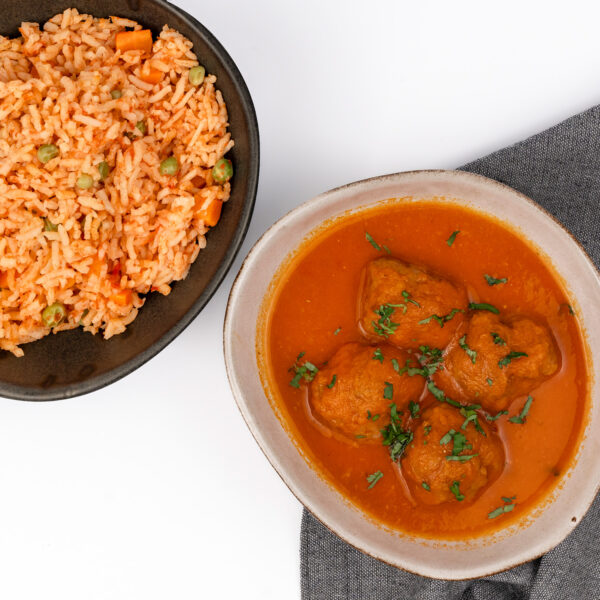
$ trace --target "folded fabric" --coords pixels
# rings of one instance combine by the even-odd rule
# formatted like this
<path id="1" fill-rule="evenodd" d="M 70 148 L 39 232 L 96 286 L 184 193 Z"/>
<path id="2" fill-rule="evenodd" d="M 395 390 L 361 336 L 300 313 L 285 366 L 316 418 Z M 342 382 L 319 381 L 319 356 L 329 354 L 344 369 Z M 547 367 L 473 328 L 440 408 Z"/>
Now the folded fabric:
<path id="1" fill-rule="evenodd" d="M 301 588 L 303 600 L 531 600 L 600 599 L 600 557 L 596 546 L 600 536 L 600 496 L 579 525 L 566 540 L 543 557 L 499 574 L 479 579 L 455 582 L 427 579 L 387 565 L 360 552 L 344 542 L 304 510 L 301 533 Z M 535 200 L 566 226 L 581 243 L 596 265 L 600 265 L 600 107 L 595 107 L 535 136 L 466 165 L 461 169 L 489 177 L 509 185 Z"/>

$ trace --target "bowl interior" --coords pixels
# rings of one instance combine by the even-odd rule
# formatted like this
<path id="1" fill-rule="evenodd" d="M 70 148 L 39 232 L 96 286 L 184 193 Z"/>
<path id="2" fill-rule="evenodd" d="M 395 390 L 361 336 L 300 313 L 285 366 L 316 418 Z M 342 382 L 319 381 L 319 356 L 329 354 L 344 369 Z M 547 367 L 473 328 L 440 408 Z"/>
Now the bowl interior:
<path id="1" fill-rule="evenodd" d="M 357 183 L 325 193 L 291 212 L 272 227 L 257 244 L 248 256 L 232 290 L 226 318 L 224 339 L 227 368 L 234 396 L 249 427 L 269 460 L 293 492 L 314 515 L 342 538 L 371 555 L 394 565 L 425 576 L 449 579 L 478 577 L 509 568 L 540 555 L 559 543 L 579 522 L 595 496 L 600 480 L 600 463 L 596 458 L 600 445 L 596 435 L 587 435 L 599 426 L 598 383 L 593 380 L 589 415 L 575 462 L 545 503 L 524 516 L 514 525 L 495 534 L 466 541 L 438 541 L 409 536 L 381 526 L 352 505 L 311 467 L 281 423 L 275 403 L 267 397 L 260 378 L 256 352 L 262 351 L 261 304 L 279 267 L 308 235 L 324 221 L 347 211 L 369 206 L 388 199 L 412 197 L 412 201 L 440 197 L 497 217 L 517 230 L 545 253 L 570 290 L 587 342 L 592 376 L 600 371 L 600 326 L 595 316 L 595 308 L 600 302 L 600 280 L 593 264 L 569 234 L 536 204 L 512 189 L 477 175 L 455 171 L 422 171 L 382 177 Z"/>
<path id="2" fill-rule="evenodd" d="M 0 352 L 0 395 L 29 400 L 46 400 L 69 397 L 92 391 L 125 375 L 145 362 L 176 337 L 191 321 L 208 301 L 224 277 L 242 242 L 251 217 L 257 186 L 259 162 L 258 130 L 252 101 L 242 77 L 232 60 L 215 38 L 199 23 L 184 12 L 162 0 L 56 0 L 49 2 L 34 0 L 13 0 L 3 3 L 3 17 L 0 29 L 2 35 L 17 36 L 21 21 L 45 22 L 54 15 L 72 7 L 97 17 L 116 15 L 134 19 L 157 34 L 166 23 L 193 41 L 195 52 L 207 71 L 217 76 L 217 86 L 222 92 L 229 111 L 230 129 L 235 145 L 228 155 L 234 163 L 235 172 L 230 200 L 224 205 L 222 217 L 218 226 L 207 235 L 208 245 L 199 255 L 185 280 L 177 283 L 168 297 L 150 293 L 136 320 L 123 333 L 106 341 L 100 335 L 92 335 L 77 329 L 50 336 L 24 346 L 25 356 L 17 359 L 7 352 Z"/>

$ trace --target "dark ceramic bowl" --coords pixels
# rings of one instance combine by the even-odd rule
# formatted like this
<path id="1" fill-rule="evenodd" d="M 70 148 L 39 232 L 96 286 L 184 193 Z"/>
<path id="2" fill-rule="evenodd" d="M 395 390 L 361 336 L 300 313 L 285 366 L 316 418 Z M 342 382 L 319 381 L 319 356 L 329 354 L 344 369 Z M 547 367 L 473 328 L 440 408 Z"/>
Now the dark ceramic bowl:
<path id="1" fill-rule="evenodd" d="M 193 41 L 195 52 L 207 71 L 217 76 L 217 86 L 222 92 L 229 111 L 230 129 L 236 145 L 227 156 L 233 161 L 235 172 L 230 200 L 224 205 L 222 217 L 218 225 L 208 236 L 208 244 L 192 266 L 186 279 L 175 284 L 169 297 L 151 293 L 136 319 L 122 334 L 105 341 L 101 335 L 92 335 L 77 329 L 47 336 L 41 340 L 24 345 L 25 357 L 17 358 L 7 352 L 0 351 L 0 395 L 17 399 L 37 401 L 69 398 L 96 390 L 113 382 L 133 371 L 159 352 L 189 325 L 210 299 L 227 273 L 244 238 L 251 218 L 257 189 L 259 165 L 259 139 L 257 122 L 252 100 L 241 74 L 224 48 L 198 21 L 180 9 L 163 0 L 55 0 L 48 2 L 37 0 L 2 0 L 2 20 L 0 24 L 0 35 L 19 36 L 18 29 L 22 21 L 43 23 L 56 14 L 70 7 L 101 18 L 116 15 L 134 19 L 157 34 L 166 23 Z"/>

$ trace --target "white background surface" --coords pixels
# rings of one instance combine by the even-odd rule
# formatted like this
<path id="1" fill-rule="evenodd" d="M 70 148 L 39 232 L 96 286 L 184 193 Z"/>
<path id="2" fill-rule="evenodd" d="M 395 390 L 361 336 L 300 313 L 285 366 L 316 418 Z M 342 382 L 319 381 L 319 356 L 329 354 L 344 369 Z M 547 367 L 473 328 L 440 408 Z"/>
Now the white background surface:
<path id="1" fill-rule="evenodd" d="M 329 188 L 366 177 L 409 169 L 454 167 L 534 133 L 600 101 L 600 6 L 591 2 L 385 2 L 245 0 L 214 2 L 175 0 L 212 31 L 237 62 L 256 104 L 261 136 L 261 178 L 253 223 L 234 268 L 206 309 L 174 343 L 134 374 L 100 392 L 64 402 L 30 404 L 0 399 L 0 597 L 7 600 L 186 599 L 210 598 L 299 599 L 299 505 L 265 460 L 242 421 L 228 388 L 221 351 L 221 330 L 228 291 L 242 259 L 256 239 L 275 220 L 301 202 Z"/>

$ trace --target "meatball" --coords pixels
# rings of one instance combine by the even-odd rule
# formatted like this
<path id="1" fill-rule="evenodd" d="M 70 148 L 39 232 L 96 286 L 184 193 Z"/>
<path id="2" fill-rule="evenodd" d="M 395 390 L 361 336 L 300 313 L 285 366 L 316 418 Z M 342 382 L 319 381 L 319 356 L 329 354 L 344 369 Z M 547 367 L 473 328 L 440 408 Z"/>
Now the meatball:
<path id="1" fill-rule="evenodd" d="M 413 442 L 406 449 L 401 465 L 402 471 L 414 497 L 424 504 L 434 505 L 446 502 L 469 502 L 486 485 L 492 481 L 499 475 L 504 464 L 504 453 L 502 443 L 496 434 L 492 432 L 481 415 L 477 420 L 478 430 L 471 420 L 463 429 L 466 418 L 458 409 L 444 403 L 439 403 L 423 411 L 420 422 L 415 421 Z M 463 456 L 472 458 L 454 458 Z"/>
<path id="2" fill-rule="evenodd" d="M 352 439 L 371 440 L 380 437 L 380 430 L 390 422 L 390 405 L 395 404 L 398 411 L 405 411 L 410 401 L 417 402 L 424 388 L 424 379 L 419 376 L 410 377 L 405 374 L 400 375 L 397 371 L 406 363 L 409 354 L 388 345 L 368 346 L 357 343 L 348 343 L 339 348 L 325 366 L 317 373 L 310 386 L 310 405 L 315 416 L 323 423 Z"/>
<path id="3" fill-rule="evenodd" d="M 505 321 L 490 312 L 476 311 L 456 333 L 444 356 L 444 368 L 436 373 L 435 382 L 448 396 L 457 400 L 477 403 L 490 413 L 505 410 L 515 398 L 530 392 L 556 372 L 559 366 L 559 355 L 552 335 L 548 328 L 524 317 L 514 317 Z"/>
<path id="4" fill-rule="evenodd" d="M 421 344 L 442 349 L 449 343 L 457 327 L 462 323 L 467 306 L 467 296 L 464 288 L 414 265 L 408 264 L 393 258 L 381 258 L 370 262 L 365 268 L 361 293 L 359 299 L 359 322 L 364 335 L 371 340 L 387 338 L 390 344 L 403 348 L 418 348 Z"/>

